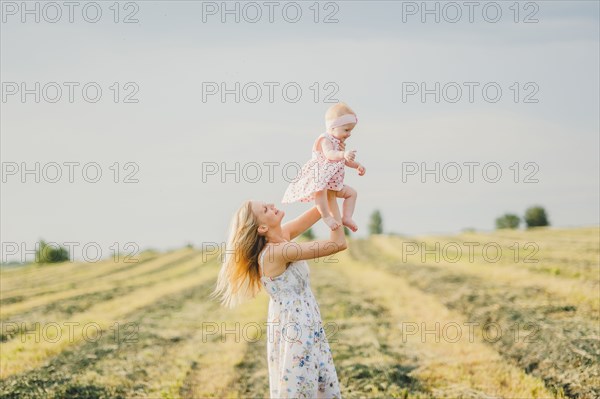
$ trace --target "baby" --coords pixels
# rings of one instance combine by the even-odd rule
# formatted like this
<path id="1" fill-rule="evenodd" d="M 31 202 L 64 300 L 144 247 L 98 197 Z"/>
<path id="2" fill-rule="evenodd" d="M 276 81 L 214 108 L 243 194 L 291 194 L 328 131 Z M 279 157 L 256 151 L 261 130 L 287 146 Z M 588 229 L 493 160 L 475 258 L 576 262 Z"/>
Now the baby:
<path id="1" fill-rule="evenodd" d="M 282 203 L 315 201 L 316 206 L 324 222 L 333 230 L 339 228 L 339 224 L 329 212 L 327 197 L 327 190 L 335 191 L 337 198 L 344 198 L 343 207 L 342 224 L 355 232 L 358 228 L 352 217 L 354 212 L 357 196 L 356 190 L 344 184 L 345 166 L 357 169 L 359 176 L 363 176 L 366 171 L 364 166 L 355 161 L 356 151 L 345 151 L 345 141 L 349 137 L 358 120 L 355 113 L 344 103 L 337 103 L 330 107 L 325 114 L 327 132 L 318 136 L 313 145 L 312 152 L 312 158 L 303 166 L 299 175 L 288 187 L 284 195 Z"/>

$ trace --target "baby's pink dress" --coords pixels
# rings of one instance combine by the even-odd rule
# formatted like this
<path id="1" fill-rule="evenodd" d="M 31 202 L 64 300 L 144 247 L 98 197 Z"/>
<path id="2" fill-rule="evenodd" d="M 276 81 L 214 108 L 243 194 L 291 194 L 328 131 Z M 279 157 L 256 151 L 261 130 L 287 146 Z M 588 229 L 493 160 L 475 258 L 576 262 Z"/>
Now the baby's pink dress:
<path id="1" fill-rule="evenodd" d="M 331 142 L 334 150 L 340 151 L 340 140 L 327 133 L 323 133 L 315 140 L 312 150 L 312 157 L 309 161 L 305 163 L 297 177 L 289 185 L 283 196 L 282 203 L 303 202 L 311 202 L 315 200 L 315 193 L 324 189 L 338 191 L 342 189 L 344 184 L 345 164 L 345 159 L 334 161 L 328 160 L 323 153 L 318 147 L 319 140 L 323 138 Z"/>

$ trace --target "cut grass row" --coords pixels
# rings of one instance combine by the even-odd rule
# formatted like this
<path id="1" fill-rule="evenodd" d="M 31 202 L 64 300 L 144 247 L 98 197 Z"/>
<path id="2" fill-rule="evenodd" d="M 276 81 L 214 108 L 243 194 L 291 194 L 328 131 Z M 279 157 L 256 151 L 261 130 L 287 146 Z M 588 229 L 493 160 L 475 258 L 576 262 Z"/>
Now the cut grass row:
<path id="1" fill-rule="evenodd" d="M 147 306 L 164 297 L 211 279 L 215 273 L 209 268 L 203 267 L 199 261 L 191 260 L 182 264 L 181 268 L 190 268 L 190 271 L 197 270 L 191 279 L 188 273 L 180 274 L 178 278 L 169 279 L 164 276 L 148 289 L 133 290 L 105 302 L 95 303 L 84 311 L 61 320 L 56 320 L 57 327 L 45 329 L 43 339 L 39 339 L 40 334 L 26 334 L 2 344 L 2 351 L 0 376 L 3 378 L 38 367 L 47 359 L 57 355 L 70 346 L 77 344 L 85 339 L 87 331 L 96 331 L 93 329 L 87 330 L 90 326 L 100 328 L 102 332 L 110 331 L 115 322 L 122 319 L 123 315 L 132 313 L 137 309 Z"/>
<path id="2" fill-rule="evenodd" d="M 499 230 L 488 233 L 464 233 L 452 236 L 435 236 L 415 237 L 409 240 L 418 243 L 425 242 L 431 249 L 437 243 L 448 250 L 448 258 L 455 257 L 456 247 L 448 244 L 453 243 L 458 244 L 458 249 L 463 251 L 461 261 L 467 258 L 468 247 L 464 244 L 478 245 L 472 247 L 475 258 L 475 264 L 495 264 L 496 266 L 517 265 L 522 269 L 541 274 L 547 274 L 598 283 L 598 277 L 600 257 L 600 227 L 589 228 L 567 229 L 541 228 L 526 230 Z M 498 260 L 494 260 L 496 253 L 496 246 L 501 247 L 502 255 Z M 483 256 L 484 246 L 488 247 L 486 257 Z M 426 257 L 430 261 L 434 257 L 430 255 Z M 416 258 L 411 255 L 411 261 Z"/>
<path id="3" fill-rule="evenodd" d="M 598 315 L 589 307 L 577 305 L 585 302 L 577 301 L 577 297 L 557 296 L 550 285 L 549 289 L 534 278 L 522 280 L 518 273 L 512 274 L 507 271 L 502 275 L 483 271 L 475 265 L 446 265 L 434 263 L 413 264 L 402 262 L 396 245 L 382 245 L 381 240 L 370 242 L 358 240 L 354 244 L 350 251 L 355 259 L 365 262 L 373 262 L 381 268 L 406 280 L 410 285 L 433 295 L 445 306 L 464 315 L 468 320 L 495 329 L 489 332 L 489 343 L 505 358 L 529 373 L 544 380 L 547 387 L 557 394 L 564 394 L 570 397 L 591 398 L 600 396 L 600 377 Z M 499 339 L 495 339 L 498 332 L 503 332 Z"/>
<path id="4" fill-rule="evenodd" d="M 452 252 L 441 256 L 433 243 L 439 242 L 442 249 L 446 243 L 457 242 L 447 238 L 440 237 L 433 241 L 425 240 L 419 242 L 431 244 L 426 248 L 432 251 L 430 256 L 421 256 L 424 250 L 412 256 L 407 253 L 407 248 L 415 248 L 410 246 L 413 241 L 408 241 L 398 237 L 376 236 L 369 239 L 381 253 L 380 257 L 390 256 L 401 263 L 415 265 L 422 264 L 431 267 L 438 267 L 444 270 L 451 270 L 462 275 L 468 275 L 486 280 L 491 280 L 523 288 L 535 285 L 542 287 L 546 291 L 561 298 L 575 305 L 591 317 L 598 321 L 600 310 L 600 271 L 598 263 L 594 265 L 596 276 L 580 277 L 576 278 L 566 277 L 567 273 L 560 275 L 552 275 L 545 273 L 539 273 L 526 266 L 527 263 L 515 263 L 509 251 L 505 252 L 505 256 L 499 262 L 492 262 L 493 255 L 486 260 L 481 255 L 481 246 L 478 254 L 471 260 L 467 254 L 455 258 L 459 261 L 454 261 L 455 256 Z M 538 255 L 541 264 L 545 264 L 543 260 L 544 252 L 540 251 Z M 478 241 L 470 241 L 484 244 L 489 241 L 482 240 Z M 568 265 L 564 265 L 562 269 L 568 269 Z M 438 253 L 438 259 L 435 258 L 434 253 Z"/>
<path id="5" fill-rule="evenodd" d="M 413 287 L 401 277 L 375 267 L 372 263 L 343 254 L 338 257 L 340 263 L 311 263 L 311 281 L 321 309 L 344 398 L 364 398 L 395 397 L 400 398 L 465 397 L 489 398 L 494 397 L 544 398 L 561 397 L 546 389 L 542 380 L 528 374 L 502 357 L 476 332 L 472 343 L 467 335 L 452 343 L 423 341 L 420 335 L 404 336 L 400 326 L 402 322 L 448 323 L 468 321 L 460 313 L 448 310 L 436 297 Z M 236 368 L 236 382 L 229 391 L 219 392 L 223 397 L 266 397 L 268 393 L 266 370 L 266 341 L 249 343 L 244 359 Z"/>
<path id="6" fill-rule="evenodd" d="M 489 398 L 504 397 L 535 398 L 568 397 L 587 398 L 598 392 L 589 389 L 599 385 L 597 367 L 599 350 L 585 346 L 588 338 L 596 336 L 585 299 L 577 302 L 572 292 L 558 290 L 556 282 L 575 280 L 526 270 L 520 275 L 512 264 L 503 273 L 486 273 L 490 268 L 480 265 L 406 264 L 399 259 L 397 237 L 388 242 L 374 236 L 371 241 L 353 240 L 348 251 L 337 255 L 338 263 L 311 262 L 311 284 L 321 308 L 344 398 L 397 397 L 403 398 L 458 397 Z M 114 289 L 91 291 L 98 285 L 85 280 L 78 280 L 89 287 L 87 296 L 68 296 L 12 314 L 13 318 L 41 318 L 40 310 L 45 310 L 57 320 L 82 323 L 95 322 L 101 326 L 104 335 L 97 341 L 78 339 L 72 342 L 59 341 L 50 345 L 32 342 L 21 345 L 15 339 L 2 346 L 0 396 L 8 398 L 60 397 L 129 398 L 268 397 L 268 384 L 265 322 L 268 297 L 263 291 L 256 299 L 233 310 L 224 309 L 208 298 L 218 271 L 218 256 L 199 267 L 198 258 L 167 262 L 164 254 L 152 265 L 111 271 L 104 281 Z M 462 338 L 451 342 L 443 338 L 437 343 L 434 335 L 407 334 L 407 325 L 422 327 L 422 322 L 431 330 L 435 323 L 463 326 Z M 515 322 L 523 325 L 528 322 L 538 323 L 542 328 L 535 343 L 525 343 L 506 333 Z M 476 328 L 472 337 L 465 333 L 467 322 L 497 323 L 505 333 L 499 341 L 490 342 L 483 336 L 492 333 Z M 116 339 L 111 328 L 115 323 L 136 325 L 135 342 L 126 342 L 127 330 Z M 216 333 L 207 334 L 207 325 L 220 328 Z M 245 326 L 250 326 L 245 336 L 239 333 Z M 76 328 L 73 336 L 81 337 L 81 329 Z M 61 284 L 53 278 L 51 284 Z"/>
<path id="7" fill-rule="evenodd" d="M 404 368 L 414 368 L 407 374 L 411 379 L 418 381 L 418 386 L 426 388 L 426 392 L 434 397 L 492 397 L 521 398 L 554 397 L 541 380 L 526 373 L 508 362 L 489 346 L 479 330 L 474 329 L 473 337 L 466 333 L 465 323 L 469 321 L 463 314 L 449 309 L 436 297 L 425 290 L 421 290 L 402 277 L 378 268 L 376 257 L 369 260 L 353 258 L 350 253 L 344 253 L 340 258 L 340 264 L 333 267 L 339 271 L 338 275 L 345 275 L 349 281 L 347 283 L 356 293 L 360 292 L 371 301 L 384 309 L 373 323 L 383 323 L 382 328 L 386 335 L 385 343 L 387 347 L 401 354 L 400 359 L 413 359 L 409 364 L 399 363 Z M 459 336 L 451 330 L 447 334 L 441 333 L 423 334 L 424 330 L 434 331 L 435 322 L 445 326 L 453 325 L 460 326 L 463 333 Z M 417 326 L 419 332 L 412 334 L 408 333 L 408 325 Z M 411 398 L 415 392 L 409 392 Z M 351 248 L 356 246 L 354 241 Z"/>
<path id="8" fill-rule="evenodd" d="M 132 258 L 127 258 L 120 256 L 116 261 L 113 257 L 104 259 L 95 263 L 81 262 L 71 262 L 40 264 L 32 263 L 23 267 L 13 268 L 0 268 L 0 287 L 4 296 L 9 297 L 11 292 L 17 290 L 25 292 L 27 288 L 31 289 L 41 287 L 45 289 L 55 284 L 59 284 L 64 282 L 73 283 L 93 280 L 94 277 L 104 277 L 112 273 L 135 267 L 158 257 L 163 257 L 182 250 L 177 250 L 159 254 L 151 251 L 145 251 Z"/>
<path id="9" fill-rule="evenodd" d="M 125 264 L 121 262 L 115 263 L 108 261 L 101 264 L 93 264 L 79 265 L 79 271 L 71 271 L 72 265 L 67 263 L 60 267 L 55 265 L 49 266 L 52 270 L 52 276 L 45 277 L 40 281 L 24 280 L 20 278 L 14 278 L 9 281 L 5 281 L 1 300 L 5 309 L 8 305 L 28 300 L 33 300 L 38 297 L 91 288 L 100 283 L 107 285 L 112 283 L 117 284 L 131 277 L 136 277 L 143 273 L 164 269 L 175 262 L 179 262 L 182 258 L 192 256 L 195 252 L 188 247 L 159 256 L 153 254 L 142 259 L 136 263 Z"/>
<path id="10" fill-rule="evenodd" d="M 60 395 L 88 392 L 91 397 L 105 398 L 120 397 L 220 397 L 219 393 L 230 389 L 235 367 L 242 359 L 247 342 L 234 334 L 208 330 L 206 325 L 215 326 L 226 322 L 228 331 L 236 330 L 233 323 L 246 323 L 253 322 L 265 315 L 265 296 L 231 311 L 226 310 L 207 298 L 213 287 L 218 269 L 218 262 L 214 261 L 204 265 L 193 280 L 195 285 L 179 281 L 178 289 L 121 315 L 121 321 L 135 324 L 135 342 L 117 342 L 112 334 L 104 334 L 100 340 L 94 342 L 84 341 L 66 347 L 46 364 L 32 370 L 25 370 L 2 381 L 2 390 L 4 397 L 64 397 Z"/>
<path id="11" fill-rule="evenodd" d="M 76 286 L 70 289 L 33 296 L 22 301 L 3 306 L 0 312 L 0 320 L 5 321 L 11 316 L 25 313 L 39 307 L 49 306 L 50 304 L 72 300 L 87 295 L 109 291 L 123 287 L 134 289 L 138 286 L 159 282 L 193 270 L 203 259 L 203 254 L 186 249 L 182 252 L 166 255 L 138 267 L 113 274 L 107 277 L 95 277 L 88 281 L 79 282 Z"/>

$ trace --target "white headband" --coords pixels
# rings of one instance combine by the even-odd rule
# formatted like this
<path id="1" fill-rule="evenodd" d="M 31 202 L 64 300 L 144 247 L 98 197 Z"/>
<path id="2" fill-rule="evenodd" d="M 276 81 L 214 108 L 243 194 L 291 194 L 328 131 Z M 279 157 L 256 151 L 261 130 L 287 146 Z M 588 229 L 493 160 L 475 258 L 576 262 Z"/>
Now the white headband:
<path id="1" fill-rule="evenodd" d="M 341 126 L 346 124 L 353 123 L 357 123 L 358 121 L 356 115 L 352 114 L 346 114 L 339 117 L 336 119 L 330 119 L 326 120 L 326 128 L 329 129 Z"/>

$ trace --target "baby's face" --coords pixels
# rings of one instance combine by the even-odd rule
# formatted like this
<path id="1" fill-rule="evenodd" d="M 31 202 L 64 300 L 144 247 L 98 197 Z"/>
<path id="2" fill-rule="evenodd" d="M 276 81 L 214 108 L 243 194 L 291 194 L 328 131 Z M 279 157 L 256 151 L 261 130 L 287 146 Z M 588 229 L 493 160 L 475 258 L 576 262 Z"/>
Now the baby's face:
<path id="1" fill-rule="evenodd" d="M 351 136 L 351 131 L 352 131 L 356 124 L 357 123 L 349 123 L 332 129 L 332 135 L 343 142 L 349 137 Z"/>

